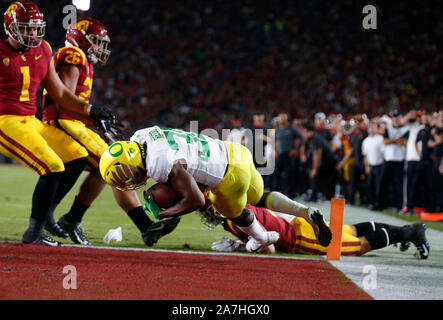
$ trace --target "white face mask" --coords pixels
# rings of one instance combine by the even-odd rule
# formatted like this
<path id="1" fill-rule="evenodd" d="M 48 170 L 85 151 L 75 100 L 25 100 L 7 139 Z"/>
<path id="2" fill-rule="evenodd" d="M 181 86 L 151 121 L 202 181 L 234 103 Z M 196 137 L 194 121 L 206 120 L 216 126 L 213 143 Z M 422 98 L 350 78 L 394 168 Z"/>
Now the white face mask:
<path id="1" fill-rule="evenodd" d="M 27 23 L 17 22 L 12 22 L 9 27 L 10 31 L 7 30 L 5 25 L 5 32 L 15 41 L 28 48 L 32 48 L 40 46 L 41 43 L 45 34 L 46 22 L 41 20 L 31 20 Z"/>

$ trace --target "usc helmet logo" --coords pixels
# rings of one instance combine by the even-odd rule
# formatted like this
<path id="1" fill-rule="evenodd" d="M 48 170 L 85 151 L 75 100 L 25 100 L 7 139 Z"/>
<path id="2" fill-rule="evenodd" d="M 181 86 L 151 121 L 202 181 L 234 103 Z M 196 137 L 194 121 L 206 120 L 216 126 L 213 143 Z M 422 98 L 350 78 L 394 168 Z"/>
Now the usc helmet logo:
<path id="1" fill-rule="evenodd" d="M 6 11 L 6 13 L 10 18 L 14 12 L 15 14 L 15 12 L 18 8 L 18 4 L 14 3 L 10 5 Z"/>
<path id="2" fill-rule="evenodd" d="M 87 20 L 82 20 L 78 22 L 77 23 L 76 28 L 79 30 L 87 31 L 88 27 L 94 22 Z"/>

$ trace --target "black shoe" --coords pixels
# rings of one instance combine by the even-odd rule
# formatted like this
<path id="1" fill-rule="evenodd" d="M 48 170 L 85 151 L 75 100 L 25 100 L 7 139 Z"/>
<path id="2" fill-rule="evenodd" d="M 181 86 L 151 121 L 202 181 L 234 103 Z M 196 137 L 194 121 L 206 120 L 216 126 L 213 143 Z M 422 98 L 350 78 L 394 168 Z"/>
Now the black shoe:
<path id="1" fill-rule="evenodd" d="M 410 242 L 408 241 L 403 241 L 401 242 L 400 243 L 400 251 L 403 252 L 407 251 L 408 250 L 410 246 Z"/>
<path id="2" fill-rule="evenodd" d="M 142 233 L 142 237 L 144 242 L 147 246 L 152 246 L 163 236 L 168 234 L 174 230 L 180 221 L 180 217 L 175 217 L 173 218 L 153 223 L 147 228 L 147 230 Z"/>
<path id="3" fill-rule="evenodd" d="M 317 238 L 320 245 L 326 247 L 329 245 L 332 239 L 332 232 L 331 230 L 324 219 L 323 216 L 318 209 L 314 208 L 309 208 L 308 211 L 311 219 L 318 227 L 319 232 L 318 233 Z"/>
<path id="4" fill-rule="evenodd" d="M 87 245 L 91 244 L 87 238 L 86 239 L 87 234 L 83 228 L 81 224 L 81 222 L 70 222 L 66 220 L 65 215 L 61 217 L 60 217 L 57 223 L 63 230 L 67 232 L 72 241 L 77 244 Z"/>
<path id="5" fill-rule="evenodd" d="M 53 236 L 64 238 L 66 238 L 70 235 L 62 229 L 56 222 L 55 224 L 51 225 L 46 224 L 44 229 L 50 233 Z"/>
<path id="6" fill-rule="evenodd" d="M 409 236 L 408 237 L 411 242 L 415 245 L 418 251 L 419 252 L 415 255 L 420 259 L 427 259 L 429 255 L 430 249 L 430 247 L 429 243 L 426 238 L 425 232 L 426 228 L 425 224 L 421 223 L 413 223 L 415 224 L 405 226 L 404 228 L 408 228 L 406 232 Z"/>
<path id="7" fill-rule="evenodd" d="M 24 235 L 23 234 L 22 242 L 26 244 L 44 245 L 49 246 L 54 246 L 54 247 L 58 246 L 62 246 L 62 243 L 59 242 L 53 239 L 49 236 L 42 232 L 42 233 L 34 237 L 33 238 L 26 234 L 26 231 Z"/>

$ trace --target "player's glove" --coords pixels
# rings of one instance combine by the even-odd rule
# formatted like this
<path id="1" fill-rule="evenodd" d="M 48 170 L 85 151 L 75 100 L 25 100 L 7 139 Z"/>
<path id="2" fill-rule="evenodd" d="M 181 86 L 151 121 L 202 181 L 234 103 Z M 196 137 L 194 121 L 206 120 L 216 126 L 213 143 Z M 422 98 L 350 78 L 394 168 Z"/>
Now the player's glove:
<path id="1" fill-rule="evenodd" d="M 246 245 L 240 240 L 233 240 L 229 238 L 223 236 L 222 240 L 216 241 L 212 243 L 211 249 L 215 251 L 232 252 L 246 252 Z"/>
<path id="2" fill-rule="evenodd" d="M 99 123 L 98 128 L 103 135 L 105 139 L 108 144 L 111 144 L 117 141 L 124 140 L 126 140 L 123 134 L 121 128 L 124 126 L 118 123 L 114 122 L 110 120 L 100 120 Z"/>
<path id="3" fill-rule="evenodd" d="M 90 105 L 88 109 L 88 113 L 93 122 L 94 125 L 98 127 L 100 126 L 100 120 L 108 120 L 112 123 L 115 123 L 115 116 L 111 109 L 102 106 Z"/>
<path id="4" fill-rule="evenodd" d="M 142 194 L 144 195 L 145 203 L 144 209 L 152 213 L 156 219 L 159 219 L 159 215 L 162 210 L 160 208 L 157 203 L 156 203 L 152 194 L 148 194 L 145 192 Z"/>

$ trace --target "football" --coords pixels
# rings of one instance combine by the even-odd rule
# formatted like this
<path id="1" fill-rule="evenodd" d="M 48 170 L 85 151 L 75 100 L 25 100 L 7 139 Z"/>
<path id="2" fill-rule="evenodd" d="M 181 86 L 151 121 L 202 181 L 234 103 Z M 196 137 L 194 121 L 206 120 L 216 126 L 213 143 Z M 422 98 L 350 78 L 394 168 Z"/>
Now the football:
<path id="1" fill-rule="evenodd" d="M 174 205 L 182 199 L 182 195 L 178 192 L 168 185 L 163 183 L 157 183 L 144 192 L 147 194 L 153 194 L 154 200 L 158 205 L 159 207 L 164 209 L 170 207 Z M 205 197 L 206 202 L 205 207 L 210 205 L 210 200 Z M 202 193 L 206 190 L 200 186 L 199 188 Z"/>
<path id="2" fill-rule="evenodd" d="M 162 183 L 157 183 L 145 191 L 146 195 L 151 194 L 154 198 L 154 200 L 160 208 L 168 208 L 174 205 L 181 200 L 182 196 L 179 192 L 176 191 L 171 187 L 166 184 Z"/>

